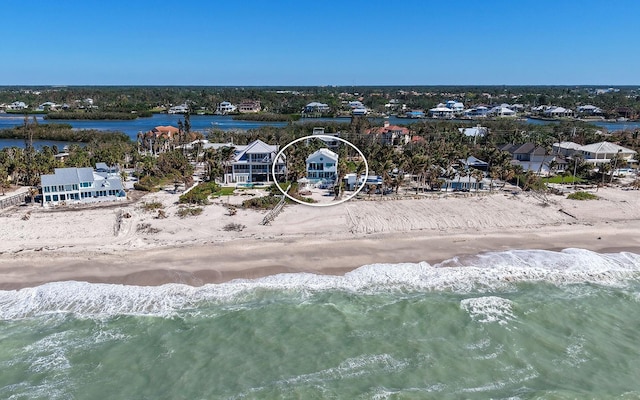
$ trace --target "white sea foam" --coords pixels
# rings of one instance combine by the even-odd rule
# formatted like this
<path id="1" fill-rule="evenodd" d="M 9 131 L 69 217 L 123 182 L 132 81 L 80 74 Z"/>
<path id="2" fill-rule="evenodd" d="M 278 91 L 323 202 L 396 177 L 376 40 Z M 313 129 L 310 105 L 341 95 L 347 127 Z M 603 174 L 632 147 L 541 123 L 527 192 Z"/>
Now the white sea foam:
<path id="1" fill-rule="evenodd" d="M 473 320 L 483 323 L 489 323 L 496 322 L 502 325 L 515 318 L 512 312 L 512 303 L 510 300 L 495 296 L 486 296 L 484 297 L 463 299 L 460 304 L 462 309 L 468 312 Z"/>
<path id="2" fill-rule="evenodd" d="M 320 275 L 305 273 L 281 274 L 253 280 L 236 280 L 232 282 L 195 287 L 179 284 L 148 287 L 72 282 L 47 283 L 41 286 L 13 291 L 0 291 L 0 320 L 37 316 L 54 313 L 70 313 L 90 317 L 106 317 L 125 314 L 166 316 L 196 308 L 205 301 L 230 305 L 243 303 L 243 299 L 259 290 L 294 292 L 306 298 L 309 293 L 327 290 L 337 290 L 370 294 L 398 291 L 449 291 L 459 293 L 485 293 L 508 289 L 521 282 L 544 282 L 557 285 L 588 283 L 603 285 L 620 285 L 640 279 L 640 255 L 629 253 L 601 254 L 579 249 L 568 249 L 561 252 L 537 250 L 522 250 L 488 253 L 470 257 L 455 258 L 433 266 L 425 262 L 414 264 L 378 264 L 363 266 L 342 276 Z"/>

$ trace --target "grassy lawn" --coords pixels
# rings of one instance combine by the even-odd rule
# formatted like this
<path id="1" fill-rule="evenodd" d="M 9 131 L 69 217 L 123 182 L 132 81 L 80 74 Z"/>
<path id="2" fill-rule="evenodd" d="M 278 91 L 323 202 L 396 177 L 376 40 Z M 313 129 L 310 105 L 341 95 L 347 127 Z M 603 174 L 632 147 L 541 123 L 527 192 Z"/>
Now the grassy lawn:
<path id="1" fill-rule="evenodd" d="M 563 177 L 562 177 L 558 175 L 548 178 L 543 178 L 543 182 L 545 183 L 560 184 L 572 184 L 574 183 L 574 179 L 572 175 L 567 176 Z M 575 182 L 579 184 L 584 182 L 585 180 L 579 177 L 575 177 Z"/>
<path id="2" fill-rule="evenodd" d="M 221 187 L 219 190 L 213 193 L 213 196 L 226 196 L 231 195 L 234 193 L 235 187 Z"/>

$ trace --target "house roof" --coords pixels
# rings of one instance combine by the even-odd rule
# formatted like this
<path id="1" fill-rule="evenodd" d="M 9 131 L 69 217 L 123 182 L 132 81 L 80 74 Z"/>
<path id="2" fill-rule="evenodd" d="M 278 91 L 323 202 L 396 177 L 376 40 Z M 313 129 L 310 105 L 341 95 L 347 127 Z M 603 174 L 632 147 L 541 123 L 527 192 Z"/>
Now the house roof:
<path id="1" fill-rule="evenodd" d="M 616 153 L 620 152 L 622 154 L 636 154 L 636 151 L 620 146 L 616 144 L 604 141 L 605 142 L 594 143 L 589 145 L 581 146 L 580 150 L 584 152 L 597 153 Z"/>
<path id="2" fill-rule="evenodd" d="M 79 184 L 82 182 L 96 182 L 95 188 L 107 188 L 115 190 L 123 190 L 122 182 L 119 177 L 110 178 L 106 179 L 98 174 L 94 173 L 93 169 L 89 167 L 85 167 L 81 168 L 56 168 L 53 174 L 41 175 L 41 182 L 42 186 L 53 186 L 75 184 Z"/>
<path id="3" fill-rule="evenodd" d="M 459 131 L 466 136 L 482 136 L 487 133 L 487 128 L 477 126 L 479 127 L 463 128 L 459 128 Z"/>
<path id="4" fill-rule="evenodd" d="M 41 175 L 41 184 L 44 186 L 49 186 L 71 184 L 78 184 L 81 182 L 88 182 L 94 180 L 93 169 L 89 167 L 82 168 L 55 168 L 54 174 Z"/>
<path id="5" fill-rule="evenodd" d="M 514 149 L 513 150 L 513 154 L 528 154 L 532 152 L 535 148 L 536 146 L 532 143 L 525 143 Z"/>
<path id="6" fill-rule="evenodd" d="M 338 159 L 338 154 L 337 154 L 330 150 L 326 148 L 322 148 L 308 156 L 306 160 L 309 160 L 313 158 L 313 157 L 320 156 L 326 157 L 332 160 L 337 161 Z"/>
<path id="7" fill-rule="evenodd" d="M 409 129 L 405 127 L 401 127 L 397 125 L 390 125 L 386 126 L 380 127 L 375 127 L 367 130 L 366 133 L 383 134 L 391 132 L 398 132 L 401 134 L 409 134 Z"/>
<path id="8" fill-rule="evenodd" d="M 554 147 L 558 147 L 562 149 L 575 150 L 579 150 L 582 146 L 574 142 L 569 141 L 565 141 L 565 142 L 554 143 L 553 145 Z"/>
<path id="9" fill-rule="evenodd" d="M 275 156 L 278 151 L 278 146 L 274 145 L 270 145 L 258 139 L 253 142 L 245 146 L 235 146 L 236 151 L 235 160 L 241 160 L 246 154 L 263 154 L 267 153 Z"/>

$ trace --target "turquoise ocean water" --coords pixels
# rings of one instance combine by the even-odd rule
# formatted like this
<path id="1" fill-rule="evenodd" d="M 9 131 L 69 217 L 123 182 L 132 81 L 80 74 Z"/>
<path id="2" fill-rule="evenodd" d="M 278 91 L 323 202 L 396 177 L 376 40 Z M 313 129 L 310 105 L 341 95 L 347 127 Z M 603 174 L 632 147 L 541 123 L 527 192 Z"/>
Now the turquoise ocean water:
<path id="1" fill-rule="evenodd" d="M 629 253 L 601 254 L 571 248 L 562 252 L 534 251 L 510 251 L 449 260 L 440 264 L 382 264 L 365 266 L 343 276 L 287 274 L 199 287 L 176 285 L 145 287 L 69 282 L 53 283 L 34 288 L 0 292 L 0 399 L 488 399 L 527 399 L 640 398 L 640 255 Z"/>

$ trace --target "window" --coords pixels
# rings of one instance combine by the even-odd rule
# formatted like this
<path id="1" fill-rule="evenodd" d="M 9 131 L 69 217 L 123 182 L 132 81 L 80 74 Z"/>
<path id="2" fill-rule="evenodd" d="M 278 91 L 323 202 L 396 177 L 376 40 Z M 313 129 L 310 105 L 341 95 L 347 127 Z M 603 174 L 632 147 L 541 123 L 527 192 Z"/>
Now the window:
<path id="1" fill-rule="evenodd" d="M 66 198 L 65 194 L 61 194 L 60 196 L 60 200 L 63 201 L 67 200 L 66 199 Z"/>
<path id="2" fill-rule="evenodd" d="M 50 192 L 50 188 L 49 186 L 45 186 L 44 185 L 43 190 L 45 193 L 49 193 Z"/>
<path id="3" fill-rule="evenodd" d="M 72 190 L 77 190 L 79 189 L 78 184 L 73 184 L 72 186 Z"/>
<path id="4" fill-rule="evenodd" d="M 46 195 L 45 197 L 45 201 L 48 202 L 52 201 L 51 200 L 51 196 L 50 195 Z"/>
<path id="5" fill-rule="evenodd" d="M 54 194 L 53 197 L 53 201 L 56 202 L 59 200 L 59 196 L 56 194 Z"/>
<path id="6" fill-rule="evenodd" d="M 58 187 L 58 191 L 60 192 L 64 191 L 64 185 L 59 185 Z"/>

